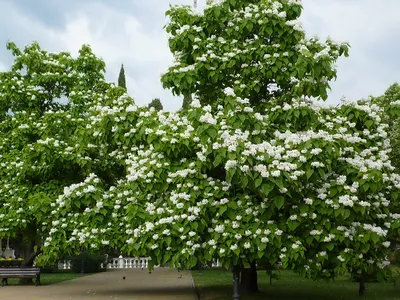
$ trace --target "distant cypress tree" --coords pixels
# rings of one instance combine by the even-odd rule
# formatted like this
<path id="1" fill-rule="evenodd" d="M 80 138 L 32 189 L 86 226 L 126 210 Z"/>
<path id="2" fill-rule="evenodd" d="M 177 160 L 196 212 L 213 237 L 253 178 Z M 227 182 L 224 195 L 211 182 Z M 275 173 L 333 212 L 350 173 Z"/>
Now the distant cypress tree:
<path id="1" fill-rule="evenodd" d="M 159 98 L 156 98 L 152 100 L 148 106 L 150 109 L 150 107 L 154 107 L 157 111 L 159 111 L 163 110 L 163 106 Z"/>
<path id="2" fill-rule="evenodd" d="M 124 88 L 126 91 L 127 87 L 126 89 L 126 84 L 125 73 L 123 64 L 122 63 L 121 68 L 119 73 L 118 82 L 118 86 Z"/>
<path id="3" fill-rule="evenodd" d="M 192 101 L 192 97 L 191 94 L 186 94 L 188 95 L 185 95 L 183 100 L 182 109 L 188 109 Z"/>

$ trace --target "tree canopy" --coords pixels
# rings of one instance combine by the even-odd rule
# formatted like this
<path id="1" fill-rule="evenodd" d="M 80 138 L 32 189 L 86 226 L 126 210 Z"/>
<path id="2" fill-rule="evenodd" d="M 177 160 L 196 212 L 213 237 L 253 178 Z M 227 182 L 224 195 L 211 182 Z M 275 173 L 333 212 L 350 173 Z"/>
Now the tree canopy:
<path id="1" fill-rule="evenodd" d="M 173 93 L 180 95 L 198 94 L 202 104 L 211 104 L 223 96 L 223 90 L 228 87 L 233 88 L 237 97 L 248 98 L 253 106 L 275 97 L 288 101 L 299 96 L 310 96 L 326 99 L 330 80 L 336 78 L 335 61 L 342 55 L 348 55 L 348 44 L 338 43 L 330 39 L 324 42 L 316 38 L 307 38 L 299 21 L 302 9 L 300 1 L 236 0 L 228 0 L 220 2 L 210 1 L 202 14 L 194 12 L 190 6 L 172 6 L 166 15 L 171 19 L 165 29 L 170 35 L 169 44 L 175 60 L 173 65 L 162 77 L 163 86 L 171 89 Z"/>
<path id="2" fill-rule="evenodd" d="M 33 244 L 41 244 L 41 236 L 46 236 L 49 232 L 42 232 L 42 222 L 48 222 L 52 209 L 50 203 L 69 185 L 81 182 L 93 169 L 101 176 L 101 162 L 95 155 L 90 155 L 95 145 L 86 145 L 83 149 L 79 134 L 87 125 L 87 113 L 95 98 L 106 97 L 110 85 L 104 81 L 105 63 L 94 56 L 89 46 L 83 46 L 76 58 L 65 52 L 51 53 L 41 49 L 37 43 L 27 46 L 22 51 L 12 42 L 6 46 L 12 51 L 15 59 L 10 71 L 0 73 L 0 105 L 2 109 L 0 127 L 0 156 L 1 160 L 0 179 L 0 216 L 1 224 L 0 237 L 11 237 L 22 236 L 30 242 L 31 247 L 28 260 L 31 264 L 34 257 Z M 122 94 L 118 88 L 114 95 Z"/>

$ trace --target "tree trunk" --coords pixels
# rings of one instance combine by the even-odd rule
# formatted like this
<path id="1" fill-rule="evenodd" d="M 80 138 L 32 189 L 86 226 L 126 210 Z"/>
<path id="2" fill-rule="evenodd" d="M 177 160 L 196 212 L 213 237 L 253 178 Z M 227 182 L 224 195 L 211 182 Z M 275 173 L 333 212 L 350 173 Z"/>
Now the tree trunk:
<path id="1" fill-rule="evenodd" d="M 363 271 L 360 278 L 359 287 L 359 296 L 364 296 L 365 294 L 366 289 L 365 282 L 365 277 L 366 277 L 364 272 Z"/>
<path id="2" fill-rule="evenodd" d="M 241 296 L 240 295 L 240 285 L 239 281 L 240 275 L 240 266 L 234 266 L 232 270 L 233 276 L 233 300 L 240 300 Z"/>
<path id="3" fill-rule="evenodd" d="M 35 246 L 37 242 L 38 237 L 37 232 L 37 228 L 36 223 L 32 223 L 26 229 L 21 232 L 20 239 L 21 237 L 20 243 L 18 247 L 20 254 L 23 258 L 22 266 L 33 266 L 34 261 L 38 253 L 35 253 Z M 30 278 L 21 278 L 19 281 L 20 284 L 32 284 L 34 279 Z"/>
<path id="4" fill-rule="evenodd" d="M 258 288 L 258 279 L 256 266 L 256 262 L 255 260 L 251 262 L 250 267 L 251 268 L 242 268 L 241 277 L 241 289 L 243 293 L 254 293 L 259 291 Z"/>
<path id="5" fill-rule="evenodd" d="M 22 247 L 21 251 L 24 259 L 22 263 L 22 266 L 33 266 L 34 260 L 36 258 L 36 254 L 34 250 L 35 242 L 34 240 L 31 240 L 26 243 L 23 244 Z M 20 284 L 33 284 L 33 279 L 31 278 L 21 278 L 19 281 Z"/>

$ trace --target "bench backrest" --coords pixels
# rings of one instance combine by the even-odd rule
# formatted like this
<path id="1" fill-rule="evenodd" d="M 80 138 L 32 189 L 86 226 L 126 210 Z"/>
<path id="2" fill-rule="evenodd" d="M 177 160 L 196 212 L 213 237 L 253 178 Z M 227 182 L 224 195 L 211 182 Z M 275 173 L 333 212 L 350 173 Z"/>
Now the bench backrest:
<path id="1" fill-rule="evenodd" d="M 0 268 L 0 275 L 7 274 L 39 274 L 40 272 L 40 268 L 34 267 L 15 267 L 11 268 Z"/>

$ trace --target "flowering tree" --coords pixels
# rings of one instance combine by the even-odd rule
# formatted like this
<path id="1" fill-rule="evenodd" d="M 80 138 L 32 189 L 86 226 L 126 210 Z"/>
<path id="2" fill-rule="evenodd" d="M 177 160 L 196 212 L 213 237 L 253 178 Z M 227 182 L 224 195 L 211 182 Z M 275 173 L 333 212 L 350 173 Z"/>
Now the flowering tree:
<path id="1" fill-rule="evenodd" d="M 382 117 L 386 120 L 390 128 L 389 131 L 393 150 L 391 153 L 391 157 L 393 165 L 399 170 L 400 164 L 400 140 L 399 138 L 400 134 L 399 121 L 400 113 L 399 109 L 400 101 L 400 85 L 397 83 L 393 84 L 386 90 L 384 94 L 378 97 L 372 97 L 371 100 L 374 103 L 382 107 L 383 111 Z"/>
<path id="2" fill-rule="evenodd" d="M 385 92 L 384 94 L 378 97 L 371 97 L 370 101 L 378 105 L 382 108 L 381 115 L 382 119 L 386 121 L 389 126 L 388 130 L 390 139 L 392 146 L 392 151 L 389 153 L 393 166 L 396 167 L 396 172 L 399 173 L 400 163 L 400 124 L 399 120 L 400 112 L 399 108 L 400 100 L 400 85 L 396 83 L 390 86 Z M 393 229 L 398 229 L 392 232 L 393 236 L 391 238 L 392 242 L 392 246 L 395 250 L 398 246 L 400 234 L 399 225 L 397 222 L 393 227 Z M 398 202 L 392 203 L 392 211 L 399 213 L 400 211 L 400 206 Z"/>
<path id="3" fill-rule="evenodd" d="M 104 82 L 104 62 L 94 56 L 88 45 L 81 48 L 78 58 L 72 58 L 69 53 L 50 53 L 41 49 L 37 43 L 28 46 L 22 51 L 12 42 L 6 46 L 11 50 L 15 58 L 11 71 L 0 73 L 0 161 L 1 165 L 0 174 L 0 237 L 17 237 L 23 240 L 25 264 L 32 264 L 36 254 L 33 246 L 41 244 L 42 223 L 47 221 L 52 210 L 50 202 L 62 192 L 65 186 L 81 182 L 92 168 L 96 169 L 96 157 L 87 155 L 77 135 L 86 126 L 85 114 L 92 100 L 103 95 L 107 90 L 109 85 Z M 97 168 L 101 177 L 101 168 Z"/>
<path id="4" fill-rule="evenodd" d="M 296 100 L 295 95 L 325 97 L 329 79 L 335 76 L 333 63 L 341 53 L 347 53 L 347 46 L 330 42 L 322 43 L 314 39 L 306 40 L 295 21 L 301 9 L 297 1 L 267 2 L 231 1 L 207 8 L 203 16 L 195 15 L 187 8 L 173 8 L 170 12 L 172 22 L 168 29 L 174 35 L 170 42 L 172 49 L 184 49 L 177 56 L 177 62 L 163 78 L 164 84 L 184 96 L 196 91 L 200 98 L 193 101 L 190 109 L 175 113 L 157 112 L 153 109 L 138 108 L 127 95 L 98 99 L 92 103 L 81 141 L 99 146 L 104 157 L 112 160 L 122 168 L 120 180 L 109 188 L 95 172 L 80 183 L 72 185 L 55 199 L 52 215 L 55 219 L 49 227 L 42 260 L 54 259 L 63 251 L 85 247 L 96 249 L 104 247 L 118 247 L 125 253 L 151 256 L 153 264 L 167 264 L 188 267 L 217 258 L 225 265 L 248 265 L 255 260 L 264 260 L 272 264 L 281 260 L 285 266 L 312 278 L 332 278 L 347 271 L 365 273 L 385 266 L 386 235 L 396 216 L 390 213 L 391 190 L 399 187 L 398 176 L 394 175 L 388 155 L 390 147 L 386 132 L 387 126 L 379 117 L 380 107 L 370 104 L 343 104 L 336 108 L 322 108 L 304 100 Z M 205 18 L 224 18 L 228 13 L 233 24 L 232 36 L 260 25 L 261 15 L 268 15 L 267 20 L 275 26 L 270 38 L 262 37 L 263 44 L 272 45 L 267 47 L 252 47 L 255 32 L 240 40 L 212 38 L 207 35 L 221 30 L 217 21 L 209 28 Z M 247 19 L 256 18 L 257 22 L 239 20 L 235 14 L 245 14 Z M 205 51 L 198 56 L 188 57 L 201 48 Z M 260 75 L 253 78 L 254 68 L 260 68 Z M 187 23 L 173 22 L 175 15 Z M 258 83 L 270 81 L 274 88 Z M 252 23 L 242 28 L 239 22 Z M 289 34 L 295 34 L 293 46 Z M 275 41 L 275 34 L 285 38 Z M 198 48 L 192 47 L 192 41 L 199 44 Z M 232 26 L 227 20 L 226 31 Z"/>
<path id="5" fill-rule="evenodd" d="M 299 20 L 302 8 L 300 1 L 233 1 L 210 1 L 203 14 L 196 14 L 187 6 L 177 6 L 170 9 L 167 13 L 171 20 L 167 27 L 167 31 L 171 36 L 169 42 L 171 50 L 175 58 L 175 63 L 162 78 L 165 87 L 170 87 L 174 93 L 185 95 L 185 100 L 191 93 L 196 93 L 203 105 L 215 103 L 215 99 L 224 95 L 223 91 L 227 87 L 234 87 L 235 95 L 249 100 L 254 110 L 258 110 L 259 105 L 274 98 L 282 102 L 290 102 L 300 96 L 311 96 L 326 99 L 330 80 L 336 77 L 335 61 L 342 55 L 348 55 L 348 45 L 330 40 L 323 42 L 316 38 L 307 39 Z M 253 261 L 251 275 L 256 276 L 256 267 Z M 242 286 L 245 281 L 243 276 L 248 272 L 242 272 Z M 253 289 L 258 290 L 256 285 Z"/>
<path id="6" fill-rule="evenodd" d="M 136 107 L 127 97 L 119 98 L 112 109 L 103 105 L 96 105 L 88 136 L 102 128 L 100 137 L 110 131 L 114 131 L 114 138 L 108 142 L 119 147 L 109 155 L 117 158 L 126 169 L 126 176 L 111 188 L 105 189 L 97 176 L 91 174 L 83 183 L 71 185 L 54 202 L 53 221 L 43 257 L 48 259 L 67 249 L 86 247 L 96 249 L 106 246 L 121 247 L 123 252 L 135 255 L 150 255 L 154 264 L 167 264 L 193 267 L 198 261 L 205 262 L 217 257 L 224 265 L 247 264 L 254 259 L 264 259 L 274 264 L 279 258 L 285 266 L 312 278 L 331 278 L 350 270 L 368 271 L 376 266 L 383 268 L 387 244 L 386 235 L 394 217 L 389 212 L 390 195 L 386 194 L 394 184 L 398 187 L 398 178 L 390 173 L 391 166 L 387 154 L 390 149 L 386 137 L 386 125 L 380 123 L 377 106 L 345 104 L 335 109 L 324 109 L 303 101 L 283 105 L 267 104 L 263 113 L 254 113 L 248 103 L 232 95 L 223 99 L 225 105 L 214 110 L 208 106 L 202 108 L 197 100 L 187 114 L 170 114 Z M 236 117 L 246 119 L 240 127 L 236 126 Z M 221 166 L 225 171 L 224 175 L 216 171 Z M 57 221 L 64 215 L 64 222 Z M 362 129 L 368 123 L 370 129 Z"/>

